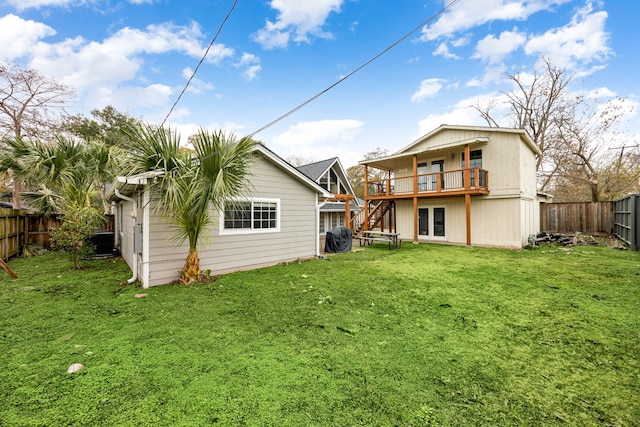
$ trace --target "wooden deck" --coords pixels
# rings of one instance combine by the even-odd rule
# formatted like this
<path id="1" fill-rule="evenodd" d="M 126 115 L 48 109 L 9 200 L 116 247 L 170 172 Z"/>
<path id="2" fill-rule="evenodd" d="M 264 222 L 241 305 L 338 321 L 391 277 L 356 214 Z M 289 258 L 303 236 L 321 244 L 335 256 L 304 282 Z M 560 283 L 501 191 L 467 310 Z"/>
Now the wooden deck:
<path id="1" fill-rule="evenodd" d="M 393 177 L 380 180 L 371 180 L 366 187 L 365 200 L 380 200 L 403 199 L 417 197 L 421 198 L 442 197 L 451 197 L 469 195 L 484 195 L 489 194 L 489 174 L 487 170 L 476 168 L 467 170 L 458 170 L 400 177 Z"/>

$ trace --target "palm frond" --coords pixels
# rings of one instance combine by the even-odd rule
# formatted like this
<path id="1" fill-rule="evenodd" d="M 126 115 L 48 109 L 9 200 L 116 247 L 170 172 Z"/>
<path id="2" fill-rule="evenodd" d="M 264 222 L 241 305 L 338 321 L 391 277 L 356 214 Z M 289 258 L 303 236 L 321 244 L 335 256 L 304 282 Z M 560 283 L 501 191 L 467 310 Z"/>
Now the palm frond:
<path id="1" fill-rule="evenodd" d="M 32 207 L 36 209 L 45 216 L 49 216 L 61 212 L 63 201 L 61 197 L 49 188 L 43 185 L 35 191 L 22 193 L 23 199 Z"/>

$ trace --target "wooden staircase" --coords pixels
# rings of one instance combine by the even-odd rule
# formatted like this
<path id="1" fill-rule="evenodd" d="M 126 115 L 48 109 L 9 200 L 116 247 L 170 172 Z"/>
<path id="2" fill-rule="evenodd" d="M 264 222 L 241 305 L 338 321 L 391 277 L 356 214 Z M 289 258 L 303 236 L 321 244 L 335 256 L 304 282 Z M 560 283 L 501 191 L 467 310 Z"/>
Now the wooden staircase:
<path id="1" fill-rule="evenodd" d="M 395 228 L 395 226 L 390 219 L 391 219 L 391 213 L 395 213 L 395 201 L 382 200 L 384 201 L 370 202 L 369 213 L 368 217 L 365 218 L 364 213 L 364 209 L 360 211 L 357 215 L 352 218 L 351 227 L 354 236 L 359 236 L 363 230 L 373 230 L 379 228 L 383 230 L 388 229 Z"/>

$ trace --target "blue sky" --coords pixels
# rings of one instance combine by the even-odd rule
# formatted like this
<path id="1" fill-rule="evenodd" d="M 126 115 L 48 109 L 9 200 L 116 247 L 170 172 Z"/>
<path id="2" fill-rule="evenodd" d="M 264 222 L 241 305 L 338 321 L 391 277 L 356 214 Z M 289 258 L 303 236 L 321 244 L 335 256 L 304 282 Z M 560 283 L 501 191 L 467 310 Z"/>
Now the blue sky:
<path id="1" fill-rule="evenodd" d="M 346 168 L 358 162 L 365 154 L 379 147 L 394 152 L 441 124 L 485 124 L 469 105 L 493 98 L 510 89 L 505 72 L 532 72 L 541 54 L 576 74 L 572 91 L 597 91 L 602 104 L 623 96 L 635 107 L 640 93 L 636 75 L 640 67 L 640 33 L 635 22 L 640 14 L 640 2 L 613 0 L 462 0 L 366 67 L 303 108 L 254 136 L 283 157 L 297 156 L 312 161 L 338 156 Z M 451 0 L 239 0 L 202 66 L 167 122 L 186 136 L 199 127 L 220 128 L 240 136 L 253 133 L 353 71 L 441 10 Z M 161 123 L 232 6 L 234 0 L 0 0 L 0 56 L 57 78 L 75 88 L 78 96 L 70 112 L 87 114 L 92 109 L 112 105 L 119 110 L 153 123 Z M 625 138 L 636 144 L 640 130 L 635 108 L 625 117 Z"/>

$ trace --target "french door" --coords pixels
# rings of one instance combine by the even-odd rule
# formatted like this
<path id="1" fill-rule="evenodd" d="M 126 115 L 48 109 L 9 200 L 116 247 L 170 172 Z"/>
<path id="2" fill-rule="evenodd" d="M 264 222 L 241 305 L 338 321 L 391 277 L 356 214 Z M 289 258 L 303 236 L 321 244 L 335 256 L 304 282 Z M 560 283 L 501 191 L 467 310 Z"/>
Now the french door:
<path id="1" fill-rule="evenodd" d="M 444 160 L 436 160 L 431 162 L 431 173 L 434 175 L 431 175 L 431 186 L 430 190 L 437 190 L 437 184 L 438 172 L 444 172 Z M 441 173 L 440 175 L 441 184 L 441 188 L 444 188 L 444 174 Z"/>
<path id="2" fill-rule="evenodd" d="M 429 236 L 436 239 L 442 239 L 446 237 L 446 224 L 445 207 L 435 207 L 433 208 L 419 208 L 418 213 L 419 217 L 418 224 L 419 228 L 417 233 L 421 236 Z"/>

